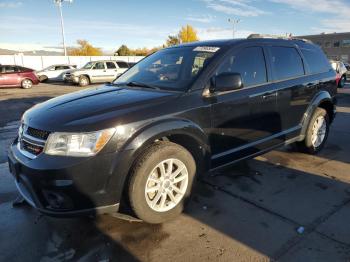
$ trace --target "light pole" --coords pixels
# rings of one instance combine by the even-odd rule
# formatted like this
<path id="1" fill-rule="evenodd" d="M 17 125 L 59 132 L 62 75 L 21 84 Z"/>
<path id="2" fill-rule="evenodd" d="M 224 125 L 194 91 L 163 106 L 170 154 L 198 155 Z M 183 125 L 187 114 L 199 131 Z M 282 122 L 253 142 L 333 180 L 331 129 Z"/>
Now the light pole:
<path id="1" fill-rule="evenodd" d="M 62 4 L 64 1 L 72 3 L 71 2 L 74 0 L 54 0 L 54 3 L 57 4 L 58 8 L 59 8 L 61 23 L 61 30 L 63 43 L 64 55 L 65 56 L 67 56 L 67 53 L 65 41 L 65 35 L 64 26 L 62 10 Z"/>
<path id="2" fill-rule="evenodd" d="M 241 19 L 233 19 L 229 18 L 228 21 L 228 22 L 232 24 L 233 30 L 233 39 L 235 36 L 235 25 L 239 23 L 240 21 L 241 23 Z"/>

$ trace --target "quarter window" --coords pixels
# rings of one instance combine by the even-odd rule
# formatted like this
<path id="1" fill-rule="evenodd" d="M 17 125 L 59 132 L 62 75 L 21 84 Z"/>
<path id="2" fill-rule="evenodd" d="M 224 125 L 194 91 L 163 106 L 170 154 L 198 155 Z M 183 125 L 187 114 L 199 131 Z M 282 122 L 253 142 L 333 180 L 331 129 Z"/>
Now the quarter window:
<path id="1" fill-rule="evenodd" d="M 116 67 L 116 65 L 112 62 L 106 62 L 107 69 L 115 69 Z"/>
<path id="2" fill-rule="evenodd" d="M 327 59 L 324 54 L 320 51 L 313 50 L 307 49 L 301 49 L 301 51 L 306 60 L 312 74 L 324 72 L 326 72 L 330 70 L 330 65 Z"/>
<path id="3" fill-rule="evenodd" d="M 285 79 L 292 78 L 304 75 L 304 69 L 302 60 L 299 54 L 295 48 L 289 47 L 271 47 L 271 58 L 272 66 L 275 76 L 277 80 L 281 80 Z"/>
<path id="4" fill-rule="evenodd" d="M 244 87 L 247 87 L 262 84 L 267 82 L 267 77 L 265 60 L 262 48 L 260 47 L 250 47 L 242 50 L 232 55 L 228 56 L 225 60 L 220 66 L 216 73 L 216 75 L 223 73 L 240 73 L 242 78 Z"/>
<path id="5" fill-rule="evenodd" d="M 121 62 L 118 61 L 117 63 L 119 68 L 129 68 L 129 67 L 128 63 L 120 61 Z"/>

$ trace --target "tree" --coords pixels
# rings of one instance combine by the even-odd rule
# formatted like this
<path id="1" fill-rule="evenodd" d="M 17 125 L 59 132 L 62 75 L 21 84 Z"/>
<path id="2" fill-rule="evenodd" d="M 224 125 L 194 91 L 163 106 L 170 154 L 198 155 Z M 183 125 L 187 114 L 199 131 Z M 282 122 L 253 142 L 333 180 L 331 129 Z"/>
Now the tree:
<path id="1" fill-rule="evenodd" d="M 125 45 L 121 45 L 117 51 L 116 50 L 116 55 L 122 56 L 126 56 L 133 55 L 130 53 L 132 53 L 130 49 Z"/>
<path id="2" fill-rule="evenodd" d="M 174 46 L 180 44 L 180 40 L 179 36 L 173 35 L 169 35 L 167 40 L 166 41 L 166 46 Z"/>
<path id="3" fill-rule="evenodd" d="M 93 46 L 87 41 L 85 40 L 77 40 L 77 44 L 80 46 L 76 48 L 70 48 L 72 49 L 68 50 L 68 55 L 75 56 L 101 56 L 102 54 L 102 53 L 101 49 Z"/>
<path id="4" fill-rule="evenodd" d="M 185 43 L 192 42 L 200 40 L 199 39 L 197 35 L 197 31 L 190 25 L 186 24 L 188 25 L 182 27 L 178 35 L 178 37 L 181 43 Z"/>

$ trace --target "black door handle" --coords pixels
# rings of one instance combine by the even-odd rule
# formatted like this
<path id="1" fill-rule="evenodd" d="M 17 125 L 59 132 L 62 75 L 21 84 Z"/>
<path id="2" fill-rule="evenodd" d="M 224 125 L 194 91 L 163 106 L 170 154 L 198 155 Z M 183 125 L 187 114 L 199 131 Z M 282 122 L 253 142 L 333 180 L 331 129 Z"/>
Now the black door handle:
<path id="1" fill-rule="evenodd" d="M 269 93 L 262 96 L 263 99 L 267 99 L 272 97 L 276 97 L 277 96 L 277 92 L 273 92 L 275 93 Z"/>

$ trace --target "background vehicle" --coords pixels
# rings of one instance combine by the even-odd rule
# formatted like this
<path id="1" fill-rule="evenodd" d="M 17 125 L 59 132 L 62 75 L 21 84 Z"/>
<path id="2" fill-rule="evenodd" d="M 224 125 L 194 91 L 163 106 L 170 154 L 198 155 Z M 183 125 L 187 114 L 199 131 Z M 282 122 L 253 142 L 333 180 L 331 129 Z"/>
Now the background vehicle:
<path id="1" fill-rule="evenodd" d="M 283 145 L 296 143 L 298 149 L 314 155 L 321 150 L 326 142 L 330 126 L 335 116 L 336 91 L 335 73 L 320 47 L 301 40 L 261 39 L 250 39 L 197 42 L 163 49 L 147 57 L 132 67 L 111 84 L 70 94 L 50 100 L 34 107 L 24 114 L 18 137 L 11 146 L 8 154 L 10 169 L 24 198 L 40 211 L 50 215 L 64 216 L 89 212 L 122 212 L 120 203 L 130 206 L 134 215 L 149 223 L 160 223 L 173 218 L 181 213 L 190 194 L 195 177 L 247 158 L 253 157 Z"/>
<path id="2" fill-rule="evenodd" d="M 74 69 L 77 67 L 74 65 L 59 64 L 57 65 L 53 65 L 46 68 L 42 70 L 36 72 L 36 73 L 38 77 L 41 82 L 44 82 L 48 80 L 59 81 L 63 81 L 64 73 L 68 71 L 69 70 Z"/>
<path id="3" fill-rule="evenodd" d="M 85 86 L 91 83 L 97 83 L 110 82 L 116 79 L 120 75 L 126 71 L 129 67 L 128 63 L 123 61 L 114 61 L 109 60 L 105 61 L 98 61 L 88 62 L 86 65 L 79 69 L 70 70 L 64 74 L 64 81 L 73 83 L 78 84 L 81 86 Z"/>
<path id="4" fill-rule="evenodd" d="M 347 78 L 347 71 L 348 71 L 343 62 L 339 61 L 331 61 L 331 64 L 334 70 L 336 71 L 337 75 L 337 84 L 339 88 L 343 88 L 345 85 Z"/>
<path id="5" fill-rule="evenodd" d="M 40 84 L 37 76 L 36 75 L 34 70 L 32 69 L 14 65 L 0 65 L 0 87 L 21 87 L 25 89 L 29 89 L 34 85 Z"/>

